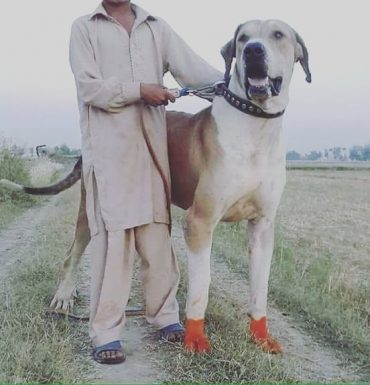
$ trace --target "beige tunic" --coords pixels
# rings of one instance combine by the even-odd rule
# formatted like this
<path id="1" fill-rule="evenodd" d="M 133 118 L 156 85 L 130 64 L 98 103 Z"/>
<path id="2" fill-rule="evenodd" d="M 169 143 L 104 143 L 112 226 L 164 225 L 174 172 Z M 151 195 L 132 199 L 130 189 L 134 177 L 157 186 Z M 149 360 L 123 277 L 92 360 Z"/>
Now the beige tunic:
<path id="1" fill-rule="evenodd" d="M 140 83 L 163 84 L 163 74 L 169 70 L 181 86 L 195 87 L 210 84 L 221 79 L 222 74 L 210 66 L 192 51 L 176 33 L 162 20 L 152 16 L 138 6 L 132 5 L 137 18 L 130 35 L 118 22 L 107 14 L 104 8 L 101 4 L 91 15 L 81 17 L 75 21 L 72 27 L 70 46 L 70 60 L 73 73 L 76 81 L 80 112 L 80 121 L 82 137 L 83 170 L 87 194 L 87 212 L 92 236 L 98 232 L 94 212 L 94 176 L 96 181 L 103 220 L 107 231 L 116 231 L 134 227 L 153 222 L 169 223 L 169 215 L 167 211 L 163 183 L 158 172 L 154 166 L 142 133 L 141 124 L 144 124 L 163 170 L 169 182 L 169 169 L 167 151 L 167 138 L 164 107 L 152 107 L 144 105 L 140 97 Z"/>

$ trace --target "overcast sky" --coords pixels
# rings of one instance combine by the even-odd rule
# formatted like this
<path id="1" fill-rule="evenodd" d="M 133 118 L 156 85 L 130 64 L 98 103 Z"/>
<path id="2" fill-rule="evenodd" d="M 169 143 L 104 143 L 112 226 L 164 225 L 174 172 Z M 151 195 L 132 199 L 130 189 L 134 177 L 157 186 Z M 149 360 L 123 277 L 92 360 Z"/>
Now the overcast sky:
<path id="1" fill-rule="evenodd" d="M 370 143 L 370 30 L 368 0 L 315 0 L 311 1 L 287 0 L 266 0 L 262 1 L 236 0 L 221 1 L 211 0 L 137 0 L 136 3 L 152 13 L 165 19 L 189 44 L 193 49 L 213 65 L 223 71 L 223 62 L 219 53 L 220 47 L 231 38 L 237 25 L 251 19 L 281 19 L 296 29 L 306 42 L 310 55 L 310 63 L 313 80 L 312 84 L 307 84 L 302 69 L 296 66 L 290 89 L 291 100 L 284 121 L 287 149 L 294 149 L 302 152 L 334 146 L 347 146 Z M 71 22 L 81 15 L 91 13 L 96 7 L 99 1 L 87 0 L 24 0 L 12 1 L 1 0 L 2 18 L 0 25 L 1 68 L 0 75 L 0 136 L 11 138 L 18 144 L 32 146 L 43 144 L 50 146 L 65 143 L 73 147 L 80 147 L 79 119 L 74 84 L 68 61 L 68 48 Z M 208 104 L 199 99 L 190 97 L 179 100 L 173 109 L 194 112 Z M 173 86 L 172 80 L 167 78 L 166 85 Z"/>

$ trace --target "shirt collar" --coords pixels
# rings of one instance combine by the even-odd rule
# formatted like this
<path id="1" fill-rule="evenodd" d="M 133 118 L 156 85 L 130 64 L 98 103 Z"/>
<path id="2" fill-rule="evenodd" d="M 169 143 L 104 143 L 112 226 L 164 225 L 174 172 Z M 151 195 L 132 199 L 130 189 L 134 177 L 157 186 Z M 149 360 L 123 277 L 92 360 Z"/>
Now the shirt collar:
<path id="1" fill-rule="evenodd" d="M 131 4 L 134 11 L 136 15 L 136 23 L 138 24 L 147 20 L 156 20 L 156 18 L 148 12 L 142 8 L 134 4 Z M 100 3 L 93 13 L 90 14 L 90 19 L 92 19 L 98 15 L 101 15 L 107 18 L 109 18 L 110 17 L 107 12 L 102 3 Z"/>

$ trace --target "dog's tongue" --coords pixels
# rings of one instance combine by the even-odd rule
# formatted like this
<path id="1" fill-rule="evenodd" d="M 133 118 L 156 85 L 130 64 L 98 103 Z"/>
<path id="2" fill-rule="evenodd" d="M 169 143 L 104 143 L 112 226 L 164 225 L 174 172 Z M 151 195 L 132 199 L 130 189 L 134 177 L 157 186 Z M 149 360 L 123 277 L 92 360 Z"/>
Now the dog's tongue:
<path id="1" fill-rule="evenodd" d="M 256 87 L 265 87 L 269 85 L 268 77 L 267 77 L 263 79 L 256 79 L 248 78 L 248 81 L 251 86 Z"/>

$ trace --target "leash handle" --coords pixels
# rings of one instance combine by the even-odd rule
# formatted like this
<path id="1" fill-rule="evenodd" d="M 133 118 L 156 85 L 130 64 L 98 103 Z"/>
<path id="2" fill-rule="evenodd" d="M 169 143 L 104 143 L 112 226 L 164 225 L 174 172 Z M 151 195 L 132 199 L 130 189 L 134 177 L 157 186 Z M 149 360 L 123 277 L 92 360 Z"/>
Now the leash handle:
<path id="1" fill-rule="evenodd" d="M 187 88 L 181 88 L 183 89 L 175 88 L 171 88 L 173 89 L 168 89 L 168 90 L 174 97 L 179 98 L 185 96 L 191 95 L 191 97 L 194 93 L 192 92 L 194 91 Z"/>

